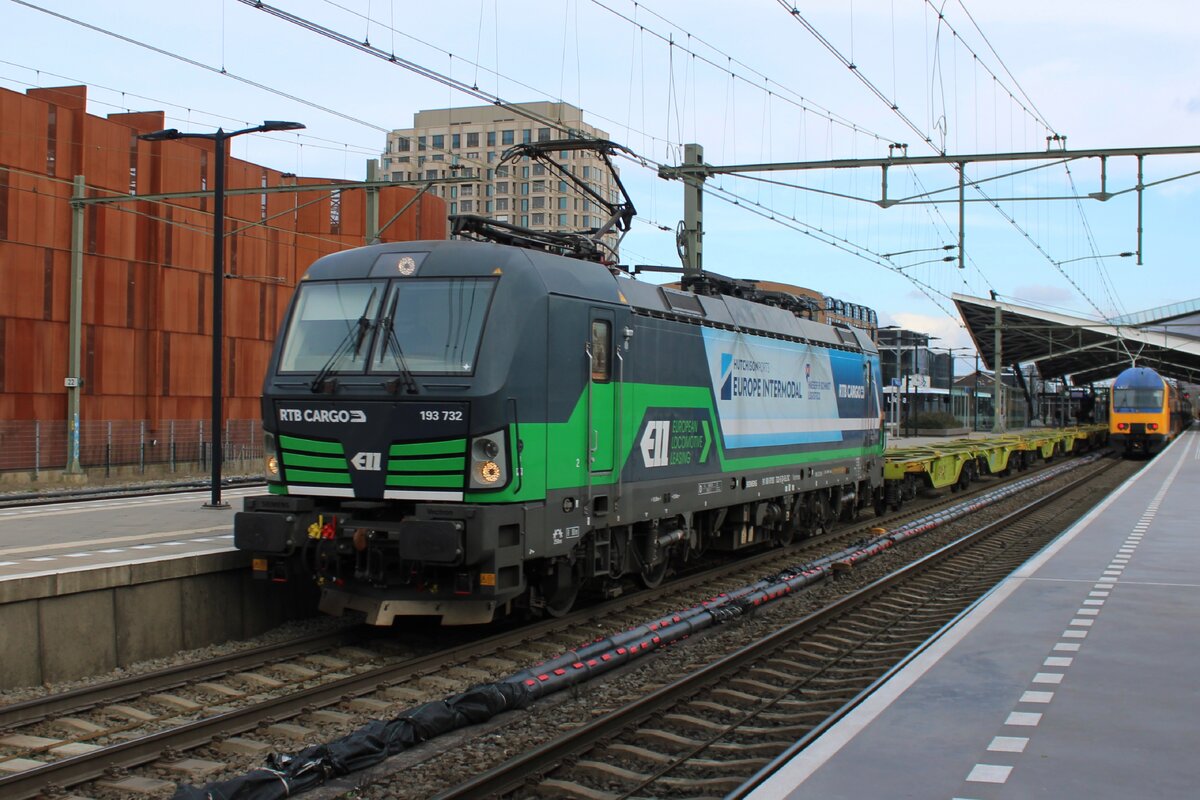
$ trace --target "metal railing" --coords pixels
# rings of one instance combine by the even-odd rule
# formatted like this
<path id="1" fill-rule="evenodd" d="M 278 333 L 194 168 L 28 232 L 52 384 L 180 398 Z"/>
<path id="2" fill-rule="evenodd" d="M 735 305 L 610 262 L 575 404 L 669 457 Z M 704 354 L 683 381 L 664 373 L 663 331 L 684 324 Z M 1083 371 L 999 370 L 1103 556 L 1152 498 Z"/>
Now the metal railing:
<path id="1" fill-rule="evenodd" d="M 106 477 L 119 469 L 144 474 L 150 469 L 157 473 L 192 472 L 209 468 L 212 448 L 212 429 L 207 420 L 163 420 L 154 424 L 145 420 L 85 421 L 80 424 L 80 466 L 87 471 L 102 471 Z M 61 472 L 67 464 L 68 431 L 65 421 L 0 420 L 0 473 L 25 472 L 37 480 L 44 472 Z M 222 431 L 223 464 L 262 460 L 262 421 L 253 420 L 227 420 Z"/>

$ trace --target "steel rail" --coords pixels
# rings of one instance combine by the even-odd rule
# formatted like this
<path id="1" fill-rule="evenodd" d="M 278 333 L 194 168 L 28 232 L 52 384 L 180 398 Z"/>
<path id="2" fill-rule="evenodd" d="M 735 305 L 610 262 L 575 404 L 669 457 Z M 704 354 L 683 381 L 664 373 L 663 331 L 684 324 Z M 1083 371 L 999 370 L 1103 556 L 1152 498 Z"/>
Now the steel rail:
<path id="1" fill-rule="evenodd" d="M 63 693 L 35 698 L 0 707 L 0 729 L 7 729 L 40 721 L 53 715 L 75 713 L 103 704 L 117 702 L 151 692 L 159 692 L 198 680 L 212 680 L 232 671 L 242 671 L 313 650 L 344 645 L 362 636 L 352 628 L 338 631 L 313 634 L 215 657 L 205 661 L 177 665 L 139 675 L 133 675 L 95 685 L 80 687 Z"/>
<path id="2" fill-rule="evenodd" d="M 567 630 L 592 620 L 611 620 L 612 615 L 640 603 L 655 602 L 654 593 L 640 592 L 587 608 L 560 619 L 549 619 L 475 642 L 428 654 L 288 695 L 188 723 L 184 725 L 80 755 L 61 759 L 26 771 L 0 776 L 0 797 L 15 800 L 36 797 L 49 786 L 68 787 L 101 777 L 112 768 L 132 769 L 157 759 L 167 750 L 183 751 L 205 745 L 219 735 L 233 735 L 253 729 L 265 718 L 289 718 L 313 707 L 332 705 L 347 697 L 369 694 L 382 686 L 424 673 L 437 672 L 448 661 L 482 655 Z M 752 568 L 755 563 L 779 558 L 781 552 L 777 550 L 691 575 L 668 586 L 671 591 L 686 590 L 724 576 L 735 569 Z M 32 715 L 37 701 L 29 701 L 23 713 Z M 205 665 L 193 665 L 197 671 L 190 680 L 203 673 Z M 216 674 L 229 671 L 223 666 Z"/>
<path id="3" fill-rule="evenodd" d="M 919 576 L 996 532 L 1073 491 L 1119 463 L 1111 460 L 1103 466 L 981 528 L 967 534 L 895 572 L 888 575 L 698 670 L 562 736 L 434 796 L 432 800 L 469 800 L 496 796 L 519 789 L 533 776 L 543 774 L 563 762 L 667 708 L 694 695 L 698 689 L 763 658 L 768 654 L 903 582 Z M 884 679 L 943 634 L 954 621 L 937 632 L 912 654 L 835 713 L 840 718 L 882 684 Z M 800 742 L 811 742 L 811 733 Z"/>
<path id="4" fill-rule="evenodd" d="M 13 800 L 35 797 L 51 784 L 61 787 L 71 786 L 100 777 L 113 767 L 129 769 L 157 759 L 168 749 L 182 751 L 205 745 L 218 735 L 232 735 L 254 729 L 265 718 L 288 718 L 309 709 L 333 704 L 346 698 L 368 694 L 387 684 L 422 673 L 435 672 L 444 667 L 446 660 L 468 658 L 478 651 L 487 652 L 518 644 L 530 639 L 530 628 L 523 628 L 518 631 L 501 633 L 478 642 L 458 646 L 376 669 L 249 706 L 198 720 L 134 740 L 105 747 L 92 752 L 48 763 L 44 766 L 0 777 L 0 797 Z M 554 620 L 540 624 L 547 628 L 559 627 L 564 620 Z"/>

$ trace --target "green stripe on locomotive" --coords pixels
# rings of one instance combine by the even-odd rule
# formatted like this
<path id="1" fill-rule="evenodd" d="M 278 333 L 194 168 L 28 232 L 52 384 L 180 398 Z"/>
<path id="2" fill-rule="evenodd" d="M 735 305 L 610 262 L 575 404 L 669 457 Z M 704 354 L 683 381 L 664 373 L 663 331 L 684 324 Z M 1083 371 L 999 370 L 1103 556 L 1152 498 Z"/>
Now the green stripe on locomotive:
<path id="1" fill-rule="evenodd" d="M 519 459 L 513 458 L 513 466 L 523 470 L 503 491 L 468 492 L 464 500 L 473 503 L 502 503 L 544 500 L 548 491 L 576 489 L 586 486 L 609 486 L 617 483 L 621 472 L 632 459 L 641 457 L 638 449 L 645 418 L 656 408 L 698 412 L 707 424 L 703 427 L 705 439 L 693 475 L 699 477 L 882 454 L 885 446 L 880 442 L 866 446 L 836 447 L 747 456 L 730 455 L 722 443 L 711 389 L 705 386 L 692 387 L 629 383 L 594 385 L 592 392 L 620 392 L 616 402 L 622 413 L 618 458 L 614 469 L 588 474 L 589 444 L 588 397 L 586 391 L 581 394 L 570 417 L 563 423 L 523 423 L 509 427 L 510 453 L 515 453 L 518 430 L 523 446 Z M 616 437 L 616 420 L 598 421 L 595 429 L 597 442 L 612 442 Z M 592 403 L 601 404 L 607 399 L 593 396 Z"/>

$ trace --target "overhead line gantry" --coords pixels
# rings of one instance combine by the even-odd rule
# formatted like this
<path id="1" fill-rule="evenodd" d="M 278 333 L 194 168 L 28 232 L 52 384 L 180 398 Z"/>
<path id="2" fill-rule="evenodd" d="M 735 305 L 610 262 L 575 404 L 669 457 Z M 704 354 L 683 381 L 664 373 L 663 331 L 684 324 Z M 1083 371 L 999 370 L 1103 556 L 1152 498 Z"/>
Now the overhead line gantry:
<path id="1" fill-rule="evenodd" d="M 965 175 L 967 164 L 1050 160 L 1064 162 L 1093 158 L 1100 159 L 1100 190 L 1083 196 L 1002 198 L 1006 201 L 1089 199 L 1103 201 L 1132 191 L 1137 193 L 1137 264 L 1142 265 L 1143 195 L 1145 188 L 1200 173 L 1195 171 L 1149 183 L 1144 183 L 1144 161 L 1147 157 L 1200 154 L 1200 146 L 1179 146 L 1132 148 L 1106 148 L 1073 150 L 1050 148 L 1046 150 L 988 154 L 934 155 L 924 156 L 890 155 L 885 158 L 847 159 L 795 162 L 775 162 L 718 166 L 704 163 L 702 147 L 698 144 L 685 144 L 683 163 L 676 167 L 660 166 L 657 174 L 664 179 L 678 179 L 684 181 L 684 218 L 679 235 L 680 254 L 686 271 L 700 271 L 702 267 L 703 208 L 702 197 L 705 179 L 715 175 L 769 172 L 877 168 L 881 169 L 881 192 L 878 199 L 859 198 L 885 209 L 899 205 L 957 202 L 959 209 L 958 267 L 965 268 L 965 206 L 967 202 L 998 202 L 994 199 L 967 200 L 964 189 L 984 182 L 968 180 Z M 894 167 L 907 168 L 931 165 L 953 165 L 958 173 L 957 200 L 922 199 L 953 189 L 949 187 L 905 198 L 888 198 L 888 171 Z M 1114 192 L 1107 191 L 1107 163 L 1109 158 L 1133 157 L 1137 162 L 1137 180 L 1134 186 Z M 906 152 L 907 145 L 892 145 L 892 151 Z"/>

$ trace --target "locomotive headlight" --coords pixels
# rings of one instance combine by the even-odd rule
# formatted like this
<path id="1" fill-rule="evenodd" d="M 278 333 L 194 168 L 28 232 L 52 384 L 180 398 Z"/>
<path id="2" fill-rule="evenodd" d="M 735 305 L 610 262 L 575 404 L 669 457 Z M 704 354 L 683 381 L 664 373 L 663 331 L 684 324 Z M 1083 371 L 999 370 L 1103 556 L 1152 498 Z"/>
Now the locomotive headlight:
<path id="1" fill-rule="evenodd" d="M 266 479 L 269 481 L 278 480 L 280 473 L 280 467 L 276 442 L 276 436 L 270 432 L 264 431 L 263 446 L 264 470 Z"/>
<path id="2" fill-rule="evenodd" d="M 483 462 L 477 462 L 475 466 L 475 477 L 481 482 L 487 484 L 494 484 L 500 479 L 501 473 L 500 467 L 493 461 L 485 461 Z"/>
<path id="3" fill-rule="evenodd" d="M 487 438 L 475 439 L 474 448 L 477 459 L 491 460 L 496 458 L 499 452 L 499 445 L 493 439 Z"/>
<path id="4" fill-rule="evenodd" d="M 470 450 L 470 487 L 476 489 L 496 489 L 508 484 L 506 434 L 505 429 L 482 436 L 476 437 L 472 440 Z"/>

